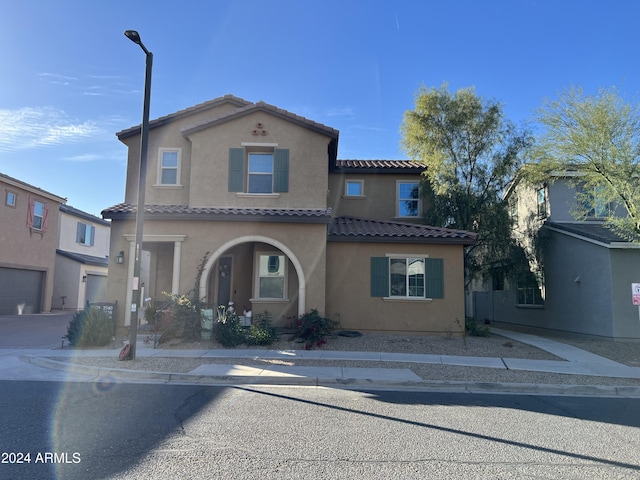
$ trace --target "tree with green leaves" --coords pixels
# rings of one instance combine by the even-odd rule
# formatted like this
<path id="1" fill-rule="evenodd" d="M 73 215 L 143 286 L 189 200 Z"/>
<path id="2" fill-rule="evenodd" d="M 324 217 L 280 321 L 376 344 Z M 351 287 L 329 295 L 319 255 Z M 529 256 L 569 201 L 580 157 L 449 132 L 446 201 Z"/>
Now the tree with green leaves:
<path id="1" fill-rule="evenodd" d="M 405 112 L 402 128 L 402 144 L 409 156 L 425 165 L 424 193 L 428 207 L 425 213 L 425 222 L 435 226 L 462 229 L 478 233 L 478 243 L 467 250 L 465 260 L 468 273 L 467 285 L 477 273 L 488 265 L 508 258 L 514 245 L 511 233 L 511 223 L 507 207 L 500 196 L 520 165 L 523 153 L 532 145 L 532 137 L 526 128 L 517 126 L 506 119 L 500 103 L 477 96 L 474 88 L 463 88 L 452 94 L 445 83 L 439 88 L 422 88 L 417 92 L 414 110 Z"/>
<path id="2" fill-rule="evenodd" d="M 536 160 L 528 170 L 529 181 L 544 181 L 551 182 L 564 172 L 571 172 L 569 179 L 578 189 L 579 201 L 574 215 L 580 219 L 595 211 L 603 217 L 606 225 L 629 240 L 640 241 L 640 107 L 624 100 L 616 88 L 602 89 L 595 95 L 586 95 L 580 87 L 564 90 L 558 99 L 545 101 L 538 113 L 538 119 L 544 127 L 535 156 Z M 618 208 L 602 208 L 611 204 Z M 628 215 L 619 215 L 620 210 Z"/>

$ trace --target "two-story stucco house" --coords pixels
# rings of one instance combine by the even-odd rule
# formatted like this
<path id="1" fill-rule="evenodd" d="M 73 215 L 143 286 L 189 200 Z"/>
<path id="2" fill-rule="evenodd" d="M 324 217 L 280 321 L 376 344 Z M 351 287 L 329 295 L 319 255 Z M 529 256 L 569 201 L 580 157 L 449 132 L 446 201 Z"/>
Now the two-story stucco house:
<path id="1" fill-rule="evenodd" d="M 86 303 L 103 302 L 108 300 L 107 291 L 108 262 L 110 233 L 110 225 L 107 221 L 67 205 L 60 205 L 58 242 L 56 254 L 55 276 L 53 294 L 53 309 L 72 309 L 79 310 L 85 307 Z"/>
<path id="2" fill-rule="evenodd" d="M 240 312 L 245 306 L 255 312 L 269 311 L 277 325 L 314 308 L 350 329 L 428 333 L 460 333 L 464 327 L 464 286 L 463 249 L 476 241 L 474 233 L 429 227 L 420 223 L 422 204 L 419 193 L 421 166 L 409 161 L 353 161 L 337 159 L 339 131 L 263 102 L 254 103 L 227 95 L 150 122 L 143 249 L 150 253 L 149 276 L 144 295 L 161 300 L 162 292 L 185 293 L 194 287 L 199 264 L 208 252 L 199 280 L 199 297 L 214 307 L 233 301 Z M 109 273 L 109 297 L 122 301 L 118 318 L 126 318 L 119 328 L 129 325 L 132 287 L 140 140 L 140 126 L 116 133 L 129 150 L 125 202 L 102 211 L 103 217 L 111 220 L 111 259 L 124 252 L 124 265 L 112 264 Z"/>
<path id="3" fill-rule="evenodd" d="M 575 213 L 579 206 L 581 186 L 576 181 L 575 172 L 566 172 L 547 185 L 533 185 L 517 179 L 511 185 L 506 194 L 514 219 L 514 236 L 529 258 L 529 268 L 504 279 L 498 273 L 489 284 L 489 289 L 474 292 L 475 315 L 478 320 L 486 319 L 548 329 L 620 339 L 640 339 L 639 308 L 632 303 L 632 283 L 640 283 L 640 246 L 626 241 L 604 226 L 603 217 L 613 205 L 597 205 L 589 210 L 584 220 L 576 220 Z M 535 245 L 531 243 L 532 234 L 538 237 L 538 253 L 534 255 Z"/>
<path id="4" fill-rule="evenodd" d="M 0 205 L 0 315 L 5 314 L 39 313 L 51 311 L 58 232 L 59 207 L 66 202 L 66 199 L 4 174 L 0 174 L 0 194 L 2 198 Z"/>

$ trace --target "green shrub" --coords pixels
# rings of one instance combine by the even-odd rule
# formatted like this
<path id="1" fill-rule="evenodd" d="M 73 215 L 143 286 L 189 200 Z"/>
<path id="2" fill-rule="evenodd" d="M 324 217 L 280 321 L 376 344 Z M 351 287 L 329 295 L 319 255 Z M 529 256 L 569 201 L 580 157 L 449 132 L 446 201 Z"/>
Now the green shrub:
<path id="1" fill-rule="evenodd" d="M 165 332 L 167 338 L 176 338 L 190 340 L 199 338 L 201 327 L 201 318 L 200 313 L 189 297 L 186 295 L 171 294 L 163 292 L 168 298 L 167 302 L 160 308 L 158 313 L 159 317 L 158 327 Z"/>
<path id="2" fill-rule="evenodd" d="M 80 347 L 103 346 L 107 345 L 112 339 L 114 331 L 114 322 L 109 317 L 107 313 L 100 309 L 88 308 L 75 314 L 69 323 L 67 330 L 67 339 L 72 346 Z"/>
<path id="3" fill-rule="evenodd" d="M 225 347 L 231 347 L 239 345 L 246 341 L 246 334 L 240 323 L 238 316 L 234 313 L 229 312 L 223 305 L 218 308 L 218 321 L 215 326 L 215 332 L 217 341 Z"/>
<path id="4" fill-rule="evenodd" d="M 305 349 L 310 349 L 316 347 L 320 347 L 326 343 L 325 336 L 330 334 L 338 325 L 338 323 L 325 317 L 321 317 L 316 309 L 313 309 L 308 313 L 303 314 L 295 323 L 298 338 L 302 339 L 305 343 Z"/>
<path id="5" fill-rule="evenodd" d="M 490 335 L 490 331 L 488 327 L 484 325 L 480 325 L 476 322 L 474 318 L 470 317 L 466 317 L 465 322 L 465 329 L 466 333 L 472 336 L 484 337 L 488 337 Z"/>
<path id="6" fill-rule="evenodd" d="M 251 325 L 248 332 L 246 340 L 247 344 L 252 345 L 270 345 L 278 339 L 276 329 L 271 324 L 271 315 L 266 310 L 264 312 L 258 315 L 254 324 Z"/>

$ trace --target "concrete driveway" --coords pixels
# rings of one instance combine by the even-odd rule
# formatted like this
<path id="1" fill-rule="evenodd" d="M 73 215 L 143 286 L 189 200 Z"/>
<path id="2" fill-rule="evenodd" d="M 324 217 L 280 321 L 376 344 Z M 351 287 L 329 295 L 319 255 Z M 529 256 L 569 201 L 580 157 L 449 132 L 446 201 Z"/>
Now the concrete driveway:
<path id="1" fill-rule="evenodd" d="M 0 316 L 0 348 L 60 348 L 61 344 L 61 337 L 66 335 L 69 322 L 73 316 L 74 312 L 61 312 L 49 314 L 15 315 L 4 315 Z"/>

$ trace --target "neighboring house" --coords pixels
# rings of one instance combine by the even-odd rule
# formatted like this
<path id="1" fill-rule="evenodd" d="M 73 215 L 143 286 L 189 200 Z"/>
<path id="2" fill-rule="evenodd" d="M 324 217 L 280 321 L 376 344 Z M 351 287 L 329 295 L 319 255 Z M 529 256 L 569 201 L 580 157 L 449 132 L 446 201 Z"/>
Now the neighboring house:
<path id="1" fill-rule="evenodd" d="M 60 205 L 58 234 L 59 238 L 56 253 L 55 277 L 53 292 L 53 308 L 60 309 L 80 310 L 88 303 L 108 301 L 107 290 L 107 282 L 110 233 L 110 225 L 107 221 L 67 205 Z"/>
<path id="2" fill-rule="evenodd" d="M 567 172 L 548 185 L 532 186 L 523 181 L 514 181 L 506 194 L 514 221 L 514 235 L 528 258 L 528 267 L 506 278 L 496 268 L 486 290 L 474 292 L 475 316 L 478 320 L 491 320 L 549 329 L 620 339 L 640 339 L 639 309 L 632 304 L 631 283 L 640 283 L 640 245 L 628 242 L 604 226 L 602 219 L 612 205 L 597 205 L 588 212 L 585 220 L 579 221 L 573 217 L 582 193 L 580 185 L 574 186 L 575 173 Z M 538 239 L 532 243 L 532 234 Z"/>
<path id="3" fill-rule="evenodd" d="M 39 313 L 51 311 L 58 236 L 58 227 L 59 207 L 66 202 L 66 199 L 6 175 L 0 173 L 0 192 L 2 199 L 0 206 L 0 315 L 6 314 Z"/>
<path id="4" fill-rule="evenodd" d="M 233 301 L 240 312 L 245 306 L 256 312 L 269 311 L 276 325 L 283 325 L 293 318 L 314 308 L 349 329 L 425 333 L 461 333 L 464 328 L 464 280 L 463 249 L 477 238 L 470 232 L 430 227 L 420 224 L 422 208 L 419 192 L 421 166 L 409 161 L 337 160 L 339 131 L 262 102 L 254 103 L 227 95 L 150 122 L 143 250 L 150 253 L 148 281 L 144 295 L 162 301 L 162 292 L 185 293 L 193 288 L 200 270 L 198 296 L 213 307 Z M 140 148 L 140 126 L 116 133 L 119 139 L 129 147 L 125 202 L 102 211 L 103 217 L 111 220 L 111 266 L 109 274 L 109 298 L 119 300 L 120 329 L 130 323 L 133 281 L 135 226 Z M 122 252 L 125 262 L 119 266 L 112 260 Z"/>

